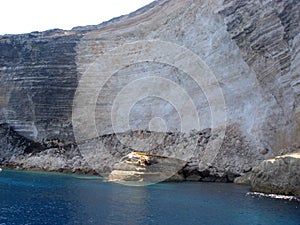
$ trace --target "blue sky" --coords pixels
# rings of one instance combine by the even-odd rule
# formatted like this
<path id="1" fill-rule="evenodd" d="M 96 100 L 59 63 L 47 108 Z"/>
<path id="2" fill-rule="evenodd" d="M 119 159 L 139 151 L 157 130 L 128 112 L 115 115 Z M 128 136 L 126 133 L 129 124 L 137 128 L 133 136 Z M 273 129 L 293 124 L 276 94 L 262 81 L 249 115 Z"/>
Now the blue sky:
<path id="1" fill-rule="evenodd" d="M 7 34 L 27 33 L 33 31 L 41 31 L 54 28 L 67 29 L 78 26 L 98 24 L 102 22 L 121 15 L 127 14 L 153 1 L 154 0 L 1 0 L 0 27 L 0 35 Z"/>

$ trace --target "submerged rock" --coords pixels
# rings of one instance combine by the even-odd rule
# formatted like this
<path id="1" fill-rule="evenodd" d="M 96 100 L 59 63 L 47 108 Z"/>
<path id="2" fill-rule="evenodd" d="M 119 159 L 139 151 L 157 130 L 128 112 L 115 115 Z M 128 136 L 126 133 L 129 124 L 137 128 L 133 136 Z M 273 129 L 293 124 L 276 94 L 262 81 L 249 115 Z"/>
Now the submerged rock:
<path id="1" fill-rule="evenodd" d="M 110 174 L 108 180 L 115 182 L 129 184 L 142 185 L 146 183 L 154 183 L 163 181 L 168 179 L 172 180 L 179 170 L 183 168 L 187 162 L 183 160 L 161 156 L 148 154 L 140 152 L 131 152 L 120 160 L 119 162 L 115 164 L 113 170 Z"/>
<path id="2" fill-rule="evenodd" d="M 258 192 L 280 194 L 289 194 L 300 195 L 300 153 L 293 153 L 275 157 L 264 161 L 258 166 L 254 168 L 251 174 L 251 182 L 252 190 Z"/>

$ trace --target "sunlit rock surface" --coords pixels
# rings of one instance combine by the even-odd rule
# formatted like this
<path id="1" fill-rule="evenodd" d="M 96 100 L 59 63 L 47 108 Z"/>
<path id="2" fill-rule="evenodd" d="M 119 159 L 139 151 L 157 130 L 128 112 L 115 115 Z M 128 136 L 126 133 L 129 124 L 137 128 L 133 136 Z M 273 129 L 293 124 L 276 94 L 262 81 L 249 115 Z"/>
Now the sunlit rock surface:
<path id="1" fill-rule="evenodd" d="M 201 180 L 209 174 L 207 179 L 232 180 L 236 174 L 245 173 L 268 157 L 290 152 L 289 146 L 299 143 L 300 104 L 300 33 L 300 2 L 296 0 L 278 1 L 244 1 L 218 0 L 214 1 L 192 0 L 159 0 L 131 14 L 117 18 L 99 25 L 74 28 L 70 31 L 55 30 L 18 35 L 5 35 L 0 37 L 0 121 L 21 136 L 13 140 L 14 136 L 8 138 L 3 134 L 1 140 L 1 163 L 7 165 L 56 169 L 66 168 L 88 170 L 96 170 L 100 173 L 110 172 L 114 164 L 129 152 L 143 149 L 146 153 L 178 158 L 189 162 L 190 180 Z M 128 126 L 114 126 L 112 120 L 112 109 L 120 110 L 120 122 L 128 121 Z M 140 43 L 161 43 L 154 52 L 150 48 L 135 48 Z M 136 55 L 141 55 L 122 68 L 122 60 Z M 64 146 L 46 146 L 52 140 L 59 140 Z M 48 155 L 52 157 L 61 157 L 64 161 L 47 159 Z M 112 72 L 106 81 L 103 76 L 107 71 Z M 96 83 L 103 80 L 104 84 L 100 90 Z M 198 84 L 193 77 L 193 72 L 198 76 Z M 60 150 L 53 155 L 52 147 Z M 25 150 L 32 142 L 35 147 Z M 177 54 L 181 47 L 183 54 Z M 197 61 L 191 61 L 192 55 Z M 45 166 L 46 161 L 51 165 Z"/>
<path id="2" fill-rule="evenodd" d="M 113 170 L 110 174 L 108 178 L 109 181 L 123 183 L 134 183 L 142 186 L 143 182 L 148 183 L 153 183 L 160 182 L 166 180 L 174 175 L 176 175 L 178 171 L 184 167 L 187 162 L 183 160 L 155 155 L 151 155 L 139 152 L 132 152 L 122 158 L 119 162 L 115 164 Z"/>

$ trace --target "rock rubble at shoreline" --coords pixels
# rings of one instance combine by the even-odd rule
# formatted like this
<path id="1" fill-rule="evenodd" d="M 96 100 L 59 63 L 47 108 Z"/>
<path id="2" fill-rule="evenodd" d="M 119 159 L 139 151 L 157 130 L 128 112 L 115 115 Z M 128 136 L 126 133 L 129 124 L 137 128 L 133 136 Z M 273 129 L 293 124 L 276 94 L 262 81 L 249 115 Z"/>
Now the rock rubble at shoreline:
<path id="1" fill-rule="evenodd" d="M 241 155 L 240 161 L 233 164 L 221 164 L 224 162 L 223 157 L 230 157 L 232 152 L 223 151 L 223 155 L 217 156 L 214 165 L 211 164 L 201 165 L 199 160 L 204 153 L 204 149 L 211 138 L 215 138 L 210 134 L 211 129 L 207 129 L 189 134 L 179 133 L 160 133 L 145 131 L 133 131 L 128 133 L 122 134 L 122 144 L 116 134 L 106 135 L 96 140 L 97 144 L 94 141 L 86 142 L 92 146 L 100 146 L 106 149 L 109 153 L 108 158 L 101 159 L 102 152 L 99 150 L 98 154 L 100 159 L 95 163 L 88 163 L 86 154 L 83 156 L 79 146 L 75 144 L 61 144 L 56 140 L 48 141 L 44 143 L 36 143 L 21 136 L 10 127 L 6 125 L 1 125 L 0 140 L 1 144 L 0 151 L 0 165 L 7 168 L 11 168 L 27 170 L 35 170 L 90 174 L 107 175 L 112 171 L 114 164 L 127 154 L 134 150 L 129 147 L 132 138 L 146 138 L 150 141 L 148 146 L 155 146 L 154 148 L 146 149 L 146 153 L 172 157 L 185 156 L 187 151 L 191 154 L 191 158 L 187 158 L 187 164 L 181 168 L 176 175 L 169 180 L 175 181 L 196 181 L 219 182 L 232 182 L 235 177 L 246 170 L 245 164 L 247 159 Z M 236 135 L 235 128 L 230 128 L 228 131 L 228 136 L 224 142 L 227 145 L 225 149 L 231 149 L 230 146 L 235 145 L 237 137 L 240 141 L 242 137 L 236 136 L 230 140 L 229 136 Z M 142 144 L 139 149 L 144 149 Z M 251 168 L 251 164 L 247 166 Z M 245 154 L 245 152 L 240 153 Z"/>

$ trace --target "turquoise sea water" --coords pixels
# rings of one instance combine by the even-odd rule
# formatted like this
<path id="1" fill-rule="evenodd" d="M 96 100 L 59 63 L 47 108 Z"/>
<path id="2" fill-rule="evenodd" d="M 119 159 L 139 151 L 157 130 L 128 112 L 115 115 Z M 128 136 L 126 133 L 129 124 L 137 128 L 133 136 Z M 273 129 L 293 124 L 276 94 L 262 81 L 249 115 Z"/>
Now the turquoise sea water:
<path id="1" fill-rule="evenodd" d="M 209 183 L 163 183 L 142 187 L 132 187 L 111 183 L 104 182 L 95 177 L 20 171 L 5 170 L 0 173 L 0 224 L 126 224 L 130 225 L 141 224 L 241 224 L 286 224 L 300 224 L 300 206 L 299 202 L 247 195 L 249 187 L 231 184 Z"/>

